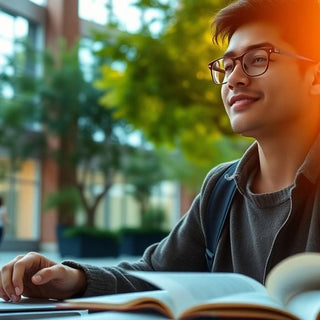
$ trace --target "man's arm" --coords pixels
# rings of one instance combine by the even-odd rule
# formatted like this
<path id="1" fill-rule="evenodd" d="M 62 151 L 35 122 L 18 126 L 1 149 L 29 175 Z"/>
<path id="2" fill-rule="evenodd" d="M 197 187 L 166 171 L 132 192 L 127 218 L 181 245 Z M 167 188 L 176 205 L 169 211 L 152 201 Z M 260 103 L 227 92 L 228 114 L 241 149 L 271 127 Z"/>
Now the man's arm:
<path id="1" fill-rule="evenodd" d="M 87 283 L 86 277 L 83 271 L 60 264 L 55 263 L 44 256 L 35 252 L 31 252 L 27 254 L 18 256 L 7 264 L 2 267 L 0 273 L 0 295 L 4 300 L 16 302 L 20 300 L 22 295 L 29 297 L 47 298 L 64 299 L 84 291 L 86 287 Z"/>
<path id="2" fill-rule="evenodd" d="M 19 301 L 22 296 L 63 299 L 81 295 L 88 296 L 124 292 L 149 290 L 154 288 L 142 280 L 132 277 L 128 271 L 208 271 L 205 255 L 206 248 L 204 230 L 205 203 L 209 197 L 212 186 L 223 170 L 223 165 L 218 170 L 212 170 L 205 180 L 201 193 L 194 200 L 188 212 L 184 215 L 166 238 L 159 243 L 150 246 L 139 261 L 132 263 L 123 262 L 114 267 L 99 267 L 90 265 L 80 264 L 73 261 L 66 261 L 60 264 L 56 263 L 37 253 L 30 253 L 16 258 L 4 266 L 0 272 L 0 296 L 6 300 Z"/>

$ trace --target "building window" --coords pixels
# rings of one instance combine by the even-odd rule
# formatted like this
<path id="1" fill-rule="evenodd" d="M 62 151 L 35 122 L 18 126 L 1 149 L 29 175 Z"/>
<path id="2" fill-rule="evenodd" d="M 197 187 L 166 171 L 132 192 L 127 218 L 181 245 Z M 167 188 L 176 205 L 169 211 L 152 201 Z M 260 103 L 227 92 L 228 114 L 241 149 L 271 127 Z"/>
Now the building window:
<path id="1" fill-rule="evenodd" d="M 40 235 L 40 210 L 39 206 L 40 200 L 40 191 L 39 164 L 38 160 L 30 159 L 21 164 L 17 170 L 12 170 L 9 158 L 5 152 L 1 152 L 1 157 L 0 161 L 3 168 L 7 168 L 3 173 L 0 180 L 0 194 L 4 196 L 10 222 L 5 234 L 6 239 L 38 240 Z M 43 43 L 42 36 L 42 31 L 40 25 L 28 19 L 24 16 L 0 10 L 0 25 L 6 26 L 0 29 L 0 70 L 12 75 L 15 69 L 6 67 L 8 61 L 8 57 L 18 54 L 27 59 L 24 54 L 25 47 L 22 45 L 21 40 L 25 41 L 34 49 L 41 48 Z M 1 94 L 3 98 L 12 98 L 14 94 L 13 90 L 9 85 L 1 88 Z M 33 72 L 36 70 L 36 66 L 26 62 L 24 66 Z M 33 124 L 26 124 L 26 127 L 33 127 Z"/>

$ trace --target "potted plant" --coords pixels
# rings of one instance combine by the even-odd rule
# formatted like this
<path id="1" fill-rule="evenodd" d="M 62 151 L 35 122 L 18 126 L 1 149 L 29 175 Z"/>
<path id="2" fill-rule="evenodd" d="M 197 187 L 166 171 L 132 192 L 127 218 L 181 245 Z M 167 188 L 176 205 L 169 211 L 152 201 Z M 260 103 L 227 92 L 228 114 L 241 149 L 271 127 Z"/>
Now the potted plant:
<path id="1" fill-rule="evenodd" d="M 145 213 L 142 223 L 140 227 L 132 227 L 122 228 L 120 232 L 120 254 L 127 255 L 140 256 L 144 251 L 147 247 L 154 243 L 160 242 L 164 238 L 168 235 L 169 231 L 165 227 L 166 218 L 166 214 L 164 209 L 160 207 L 150 207 Z"/>
<path id="2" fill-rule="evenodd" d="M 59 224 L 57 227 L 57 241 L 60 254 L 63 257 L 103 257 L 110 256 L 114 257 L 118 256 L 119 251 L 118 242 L 118 233 L 105 229 L 81 225 L 79 226 L 74 226 Z M 69 209 L 64 213 L 72 215 L 81 208 L 81 202 L 78 191 L 75 189 L 69 188 L 71 189 L 65 189 L 53 194 L 49 195 L 45 204 L 45 211 L 61 205 Z"/>
<path id="3" fill-rule="evenodd" d="M 60 246 L 60 253 L 62 257 L 108 257 L 117 257 L 119 253 L 119 237 L 118 233 L 108 230 L 83 226 L 79 227 L 70 227 L 64 230 L 59 242 Z"/>
<path id="4" fill-rule="evenodd" d="M 125 227 L 121 229 L 120 253 L 128 255 L 141 255 L 147 246 L 164 238 L 169 233 L 164 228 L 166 217 L 165 210 L 159 206 L 152 206 L 150 202 L 150 196 L 155 185 L 166 179 L 167 175 L 160 157 L 155 151 L 146 150 L 141 148 L 132 151 L 127 163 L 125 165 L 123 171 L 127 182 L 130 187 L 128 192 L 132 195 L 139 205 L 139 209 L 140 219 L 138 227 Z"/>

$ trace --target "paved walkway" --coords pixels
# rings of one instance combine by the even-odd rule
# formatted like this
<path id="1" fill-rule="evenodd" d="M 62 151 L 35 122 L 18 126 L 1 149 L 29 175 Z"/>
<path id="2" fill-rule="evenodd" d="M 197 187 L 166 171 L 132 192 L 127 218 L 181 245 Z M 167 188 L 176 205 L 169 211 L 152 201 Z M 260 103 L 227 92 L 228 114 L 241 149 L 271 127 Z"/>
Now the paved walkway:
<path id="1" fill-rule="evenodd" d="M 78 262 L 91 264 L 99 266 L 111 266 L 116 264 L 120 262 L 121 261 L 127 261 L 131 262 L 135 261 L 140 258 L 138 257 L 126 256 L 122 256 L 115 258 L 85 258 L 63 257 L 62 259 L 59 253 L 53 252 L 40 252 L 45 255 L 49 258 L 54 261 L 59 262 L 63 260 L 69 260 L 69 259 L 78 261 Z M 0 266 L 4 265 L 5 264 L 16 257 L 17 255 L 24 254 L 24 252 L 11 252 L 1 251 L 0 254 Z"/>

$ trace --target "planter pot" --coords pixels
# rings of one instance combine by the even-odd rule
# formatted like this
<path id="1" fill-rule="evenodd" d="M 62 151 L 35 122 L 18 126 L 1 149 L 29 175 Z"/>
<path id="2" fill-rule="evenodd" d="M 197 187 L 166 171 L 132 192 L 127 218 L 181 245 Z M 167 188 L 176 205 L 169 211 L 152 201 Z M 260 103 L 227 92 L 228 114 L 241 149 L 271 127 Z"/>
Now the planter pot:
<path id="1" fill-rule="evenodd" d="M 141 256 L 144 252 L 146 248 L 152 244 L 159 242 L 168 235 L 168 232 L 161 232 L 163 231 L 155 232 L 143 232 L 138 230 L 136 231 L 123 231 L 121 234 L 120 243 L 120 247 L 119 251 L 121 255 Z"/>
<path id="2" fill-rule="evenodd" d="M 81 234 L 70 236 L 65 234 L 66 227 L 58 227 L 57 232 L 58 244 L 59 250 L 61 257 L 74 257 L 78 258 L 93 257 L 117 257 L 119 253 L 119 244 L 118 239 L 114 236 L 108 236 Z"/>

